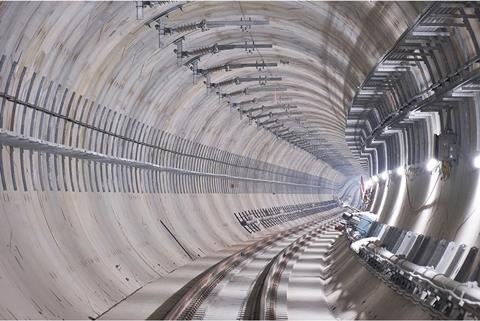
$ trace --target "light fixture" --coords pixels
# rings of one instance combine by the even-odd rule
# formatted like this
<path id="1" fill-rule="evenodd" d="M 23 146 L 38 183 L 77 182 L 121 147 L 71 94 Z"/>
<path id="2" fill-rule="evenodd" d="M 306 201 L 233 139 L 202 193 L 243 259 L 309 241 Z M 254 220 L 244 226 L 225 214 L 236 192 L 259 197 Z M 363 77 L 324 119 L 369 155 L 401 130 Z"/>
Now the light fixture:
<path id="1" fill-rule="evenodd" d="M 365 187 L 368 188 L 372 187 L 373 183 L 371 179 L 368 179 L 365 183 Z"/>
<path id="2" fill-rule="evenodd" d="M 479 168 L 480 170 L 480 155 L 477 155 L 474 159 L 473 164 L 475 168 Z"/>
<path id="3" fill-rule="evenodd" d="M 408 114 L 408 116 L 409 118 L 419 116 L 420 112 L 416 111 L 410 111 Z"/>
<path id="4" fill-rule="evenodd" d="M 403 166 L 399 166 L 401 167 L 398 167 L 396 171 L 397 175 L 402 176 L 406 175 L 405 174 L 405 167 Z"/>
<path id="5" fill-rule="evenodd" d="M 388 171 L 384 171 L 380 176 L 382 180 L 387 180 L 389 175 Z"/>
<path id="6" fill-rule="evenodd" d="M 427 162 L 426 167 L 426 169 L 431 172 L 432 171 L 438 166 L 439 162 L 437 159 L 433 158 L 432 158 Z"/>

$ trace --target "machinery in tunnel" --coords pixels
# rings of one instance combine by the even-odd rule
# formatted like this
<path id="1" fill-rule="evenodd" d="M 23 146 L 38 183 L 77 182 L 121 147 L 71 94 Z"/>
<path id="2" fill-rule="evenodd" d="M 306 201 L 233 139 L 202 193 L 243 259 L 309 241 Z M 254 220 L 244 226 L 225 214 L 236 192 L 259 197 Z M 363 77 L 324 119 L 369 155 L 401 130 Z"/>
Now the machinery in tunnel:
<path id="1" fill-rule="evenodd" d="M 360 2 L 214 1 L 46 2 L 0 2 L 0 319 L 271 319 L 480 319 L 479 255 L 480 215 L 480 5 L 476 2 Z"/>

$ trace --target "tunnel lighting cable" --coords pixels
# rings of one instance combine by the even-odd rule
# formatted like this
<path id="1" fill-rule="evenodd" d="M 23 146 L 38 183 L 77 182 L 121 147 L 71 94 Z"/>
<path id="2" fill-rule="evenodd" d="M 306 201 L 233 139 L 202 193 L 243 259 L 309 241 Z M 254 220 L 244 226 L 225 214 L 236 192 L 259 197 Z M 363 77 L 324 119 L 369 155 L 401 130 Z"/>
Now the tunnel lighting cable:
<path id="1" fill-rule="evenodd" d="M 440 175 L 438 175 L 436 180 L 432 188 L 431 189 L 430 193 L 423 204 L 417 208 L 414 208 L 414 207 L 411 200 L 408 184 L 408 180 L 406 186 L 407 197 L 409 204 L 410 208 L 415 212 L 419 211 L 421 209 L 426 206 L 426 204 L 433 194 L 433 193 L 436 189 L 436 187 L 438 183 L 440 180 Z"/>
<path id="2" fill-rule="evenodd" d="M 463 221 L 456 230 L 453 239 L 455 240 L 457 236 L 458 233 L 466 222 L 470 219 L 477 209 L 475 207 L 465 218 Z"/>

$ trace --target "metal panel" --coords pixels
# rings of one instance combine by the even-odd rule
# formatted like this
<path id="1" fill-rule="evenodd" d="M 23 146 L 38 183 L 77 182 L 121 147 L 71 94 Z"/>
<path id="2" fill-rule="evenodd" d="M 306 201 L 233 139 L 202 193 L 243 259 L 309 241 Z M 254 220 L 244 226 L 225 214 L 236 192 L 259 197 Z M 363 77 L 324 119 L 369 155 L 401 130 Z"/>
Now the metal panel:
<path id="1" fill-rule="evenodd" d="M 384 240 L 386 233 L 388 230 L 388 226 L 384 224 L 382 224 L 380 228 L 377 236 L 380 240 Z"/>
<path id="2" fill-rule="evenodd" d="M 419 235 L 414 232 L 410 231 L 408 231 L 405 236 L 402 243 L 401 244 L 396 252 L 394 252 L 395 254 L 400 255 L 406 256 L 409 252 L 414 244 L 418 236 Z"/>
<path id="3" fill-rule="evenodd" d="M 369 228 L 369 229 L 366 234 L 366 237 L 370 237 L 373 236 L 373 235 L 379 224 L 377 221 L 373 221 Z"/>
<path id="4" fill-rule="evenodd" d="M 391 251 L 392 253 L 396 253 L 404 240 L 407 234 L 407 231 L 403 230 L 401 230 L 399 237 L 395 240 L 394 241 L 394 245 L 392 247 Z"/>
<path id="5" fill-rule="evenodd" d="M 389 234 L 386 239 L 384 244 L 387 249 L 387 250 L 391 251 L 402 232 L 403 231 L 396 227 L 391 227 L 390 231 L 389 229 Z"/>
<path id="6" fill-rule="evenodd" d="M 414 257 L 415 257 L 422 245 L 423 244 L 427 242 L 428 238 L 424 235 L 420 234 L 421 235 L 418 235 L 412 247 L 406 256 L 406 259 L 413 262 Z"/>
<path id="7" fill-rule="evenodd" d="M 385 226 L 385 228 L 382 237 L 380 239 L 382 245 L 384 245 L 390 238 L 391 233 L 393 233 L 394 229 L 393 227 L 389 226 Z"/>
<path id="8" fill-rule="evenodd" d="M 433 253 L 428 262 L 426 265 L 436 267 L 438 263 L 442 257 L 448 245 L 446 240 L 444 239 L 443 239 L 439 241 L 433 252 Z"/>
<path id="9" fill-rule="evenodd" d="M 459 245 L 452 241 L 450 242 L 449 242 L 442 256 L 437 264 L 435 265 L 435 269 L 439 272 L 446 274 L 446 272 L 448 268 L 456 254 L 459 247 Z"/>
<path id="10" fill-rule="evenodd" d="M 374 230 L 373 229 L 372 234 L 371 236 L 374 237 L 378 237 L 384 225 L 385 224 L 383 224 L 376 222 L 377 223 Z"/>
<path id="11" fill-rule="evenodd" d="M 432 239 L 428 236 L 426 238 L 422 243 L 416 255 L 413 260 L 413 263 L 423 266 L 426 266 L 429 261 L 429 260 L 433 254 L 433 252 L 437 246 L 439 241 Z"/>
<path id="12" fill-rule="evenodd" d="M 459 271 L 463 264 L 464 260 L 465 260 L 468 253 L 467 249 L 468 249 L 466 245 L 464 244 L 460 244 L 462 245 L 458 246 L 457 250 L 452 260 L 445 273 L 448 277 L 453 278 L 455 278 L 456 275 Z"/>
<path id="13" fill-rule="evenodd" d="M 477 263 L 479 257 L 478 254 L 478 248 L 474 247 L 472 247 L 468 252 L 464 261 L 461 267 L 455 277 L 455 281 L 461 282 L 465 282 L 473 280 L 471 278 L 478 266 L 474 263 Z"/>

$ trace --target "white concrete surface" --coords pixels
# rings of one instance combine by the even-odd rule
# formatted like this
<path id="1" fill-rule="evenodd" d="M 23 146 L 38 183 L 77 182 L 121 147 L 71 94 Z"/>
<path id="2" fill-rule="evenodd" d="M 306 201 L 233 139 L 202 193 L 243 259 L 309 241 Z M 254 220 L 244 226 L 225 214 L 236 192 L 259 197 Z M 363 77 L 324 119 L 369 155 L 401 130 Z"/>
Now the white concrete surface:
<path id="1" fill-rule="evenodd" d="M 325 152 L 335 152 L 351 164 L 338 169 L 248 123 L 213 93 L 207 95 L 202 81 L 193 86 L 191 70 L 177 66 L 171 36 L 160 50 L 156 30 L 143 24 L 173 4 L 145 9 L 145 20 L 136 21 L 134 2 L 0 2 L 0 127 L 16 135 L 23 144 L 35 139 L 67 149 L 76 148 L 136 162 L 156 161 L 158 165 L 184 169 L 190 166 L 203 173 L 226 171 L 228 175 L 281 177 L 291 183 L 310 184 L 319 177 L 329 182 L 319 190 L 271 192 L 265 182 L 246 184 L 238 181 L 202 180 L 196 175 L 177 176 L 130 167 L 109 166 L 84 158 L 68 158 L 51 150 L 47 152 L 1 138 L 0 153 L 0 319 L 27 319 L 144 318 L 185 282 L 239 246 L 262 236 L 319 218 L 315 216 L 271 228 L 250 236 L 234 217 L 234 212 L 328 200 L 337 192 L 336 188 L 351 179 L 343 190 L 354 200 L 358 195 L 358 180 L 344 173 L 364 174 L 345 142 L 346 114 L 356 90 L 373 66 L 415 19 L 425 3 L 369 2 L 193 2 L 169 15 L 168 24 L 178 24 L 205 19 L 237 19 L 243 16 L 268 19 L 271 23 L 243 33 L 236 27 L 187 34 L 186 47 L 194 48 L 215 43 L 241 43 L 251 41 L 272 43 L 274 47 L 249 54 L 240 49 L 202 57 L 200 67 L 262 59 L 289 62 L 259 74 L 271 73 L 283 77 L 290 98 L 297 101 L 310 126 L 332 145 Z M 479 151 L 479 98 L 475 96 L 457 113 L 455 126 L 461 139 L 461 156 L 449 179 L 433 185 L 431 173 L 419 172 L 406 180 L 409 200 L 397 176 L 380 185 L 372 208 L 382 220 L 421 233 L 478 246 L 478 223 L 479 172 L 471 166 L 471 157 Z M 342 250 L 335 257 L 337 270 L 325 286 L 325 296 L 339 318 L 429 318 L 423 311 L 400 299 Z M 317 257 L 308 251 L 293 271 L 290 313 L 301 318 L 324 312 L 324 304 L 304 315 L 302 294 L 306 287 L 321 285 L 315 274 L 304 273 Z M 173 153 L 195 143 L 208 147 L 210 160 Z M 241 69 L 213 75 L 214 82 L 257 72 Z M 224 158 L 247 160 L 251 167 L 223 164 Z M 160 149 L 146 146 L 157 142 L 151 133 L 164 130 Z M 310 300 L 324 300 L 320 290 L 309 295 Z M 66 122 L 50 114 L 59 113 L 76 121 Z M 279 99 L 279 93 L 266 93 L 261 98 Z M 114 137 L 89 127 L 117 133 Z M 12 98 L 37 106 L 25 107 Z M 281 176 L 287 171 L 295 171 L 294 177 Z M 245 84 L 227 90 L 245 89 Z"/>

